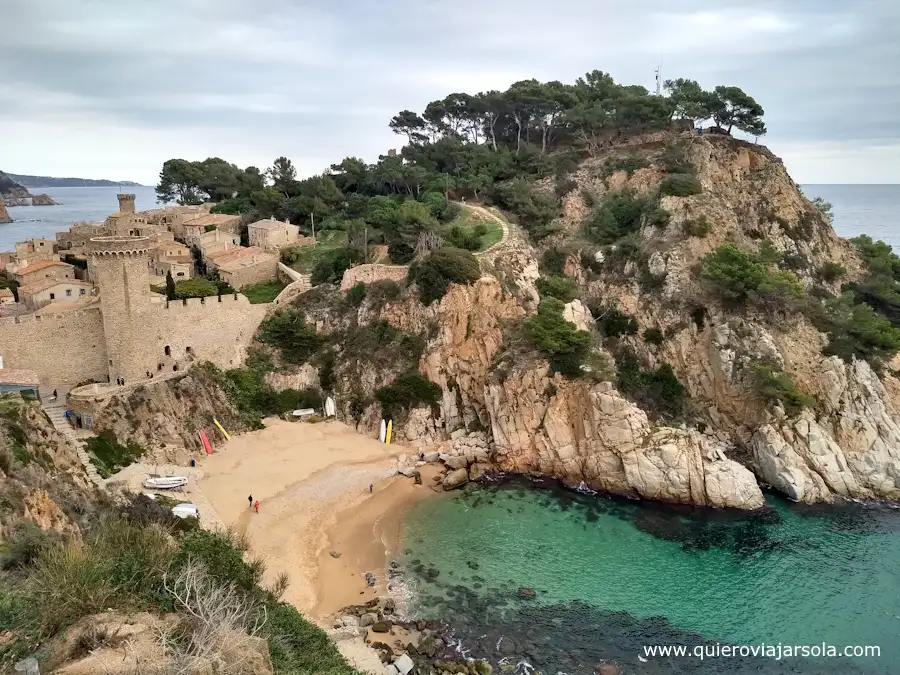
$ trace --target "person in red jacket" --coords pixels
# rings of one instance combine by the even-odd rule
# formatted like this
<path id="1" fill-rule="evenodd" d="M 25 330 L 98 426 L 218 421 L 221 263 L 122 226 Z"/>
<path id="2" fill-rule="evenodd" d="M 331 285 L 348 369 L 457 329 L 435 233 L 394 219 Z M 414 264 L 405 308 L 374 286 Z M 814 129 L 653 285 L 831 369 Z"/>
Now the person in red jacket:
<path id="1" fill-rule="evenodd" d="M 259 511 L 259 504 L 260 504 L 259 500 L 256 500 L 253 505 L 256 512 L 257 514 Z"/>

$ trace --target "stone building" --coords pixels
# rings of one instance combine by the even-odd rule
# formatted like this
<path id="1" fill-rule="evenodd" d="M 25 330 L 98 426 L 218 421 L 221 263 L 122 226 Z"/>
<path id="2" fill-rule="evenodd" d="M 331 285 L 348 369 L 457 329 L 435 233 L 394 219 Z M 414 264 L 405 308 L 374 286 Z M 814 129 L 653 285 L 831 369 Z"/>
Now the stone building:
<path id="1" fill-rule="evenodd" d="M 202 234 L 214 230 L 220 230 L 226 233 L 239 234 L 241 217 L 227 214 L 207 214 L 199 215 L 184 221 L 182 229 L 181 238 L 188 246 L 199 246 Z"/>
<path id="2" fill-rule="evenodd" d="M 15 299 L 12 292 L 7 288 L 0 288 L 0 306 L 6 305 L 10 305 L 15 303 Z"/>
<path id="3" fill-rule="evenodd" d="M 249 245 L 258 247 L 264 250 L 275 250 L 299 243 L 300 235 L 300 227 L 286 222 L 277 221 L 273 218 L 248 224 L 248 235 Z"/>
<path id="4" fill-rule="evenodd" d="M 209 231 L 205 231 L 199 234 L 196 245 L 199 249 L 204 259 L 213 254 L 234 249 L 241 247 L 239 233 L 228 232 L 226 230 L 214 229 Z"/>
<path id="5" fill-rule="evenodd" d="M 57 246 L 58 250 L 79 250 L 86 246 L 88 242 L 91 238 L 102 236 L 107 236 L 112 233 L 110 228 L 105 224 L 100 223 L 80 222 L 72 225 L 69 231 L 56 233 Z"/>
<path id="6" fill-rule="evenodd" d="M 52 304 L 35 314 L 0 318 L 0 359 L 6 368 L 33 370 L 44 385 L 74 385 L 86 382 L 132 383 L 149 379 L 151 375 L 187 369 L 194 361 L 211 361 L 224 369 L 242 365 L 247 348 L 270 305 L 264 304 L 251 305 L 245 296 L 239 294 L 168 302 L 150 291 L 149 256 L 152 242 L 149 237 L 127 236 L 106 236 L 92 239 L 89 243 L 92 269 L 99 293 L 99 301 L 70 311 L 48 312 Z"/>
<path id="7" fill-rule="evenodd" d="M 20 301 L 29 310 L 37 310 L 51 303 L 62 302 L 78 302 L 90 298 L 93 293 L 93 284 L 76 279 L 65 279 L 45 278 L 28 285 L 20 286 L 18 290 Z"/>
<path id="8" fill-rule="evenodd" d="M 265 251 L 258 247 L 242 247 L 236 249 L 211 255 L 207 259 L 208 268 L 218 271 L 220 278 L 234 288 L 239 290 L 248 285 L 271 281 L 277 279 L 278 256 L 270 252 Z"/>
<path id="9" fill-rule="evenodd" d="M 47 279 L 66 280 L 75 279 L 74 265 L 62 262 L 58 260 L 42 260 L 18 269 L 15 273 L 16 280 L 21 287 L 31 285 Z"/>

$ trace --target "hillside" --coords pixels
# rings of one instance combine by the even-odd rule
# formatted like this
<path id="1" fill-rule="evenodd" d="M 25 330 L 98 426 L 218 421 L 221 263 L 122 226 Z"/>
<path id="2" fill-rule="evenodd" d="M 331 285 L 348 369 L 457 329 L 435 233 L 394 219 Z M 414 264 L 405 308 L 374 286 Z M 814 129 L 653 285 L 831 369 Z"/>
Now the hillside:
<path id="1" fill-rule="evenodd" d="M 763 146 L 732 138 L 731 128 L 764 134 L 763 109 L 740 89 L 724 86 L 707 93 L 686 79 L 667 83 L 667 98 L 619 85 L 597 70 L 571 85 L 527 81 L 501 93 L 455 94 L 427 106 L 423 115 L 404 110 L 391 121 L 392 128 L 409 139 L 400 156 L 383 156 L 373 166 L 349 157 L 322 175 L 297 182 L 289 160 L 280 157 L 267 173 L 273 184 L 252 185 L 215 207 L 219 210 L 257 210 L 305 224 L 313 217 L 330 242 L 345 235 L 347 245 L 323 252 L 312 268 L 313 288 L 260 326 L 261 351 L 246 375 L 275 389 L 289 385 L 335 394 L 343 416 L 371 434 L 382 416 L 394 418 L 396 438 L 416 447 L 465 456 L 457 483 L 492 468 L 560 478 L 621 494 L 690 504 L 754 508 L 764 503 L 760 485 L 771 485 L 793 499 L 814 503 L 834 496 L 900 498 L 900 387 L 891 364 L 900 344 L 900 316 L 895 312 L 900 258 L 864 237 L 850 243 L 836 236 L 825 213 L 805 198 L 777 158 Z M 473 257 L 479 246 L 460 229 L 445 229 L 460 210 L 452 198 L 491 203 L 512 218 L 511 235 L 499 250 Z M 251 176 L 213 157 L 201 163 L 166 162 L 157 191 L 170 197 L 176 184 L 187 198 L 219 191 L 213 181 L 192 187 L 186 176 L 216 172 L 240 183 Z M 337 288 L 344 272 L 380 244 L 397 268 L 382 268 L 382 280 Z M 710 117 L 716 123 L 699 136 L 694 127 Z"/>
<path id="2" fill-rule="evenodd" d="M 90 179 L 67 177 L 62 178 L 58 177 L 38 176 L 14 174 L 8 174 L 11 179 L 30 189 L 66 187 L 143 187 L 138 183 L 127 181 L 116 181 L 104 179 Z"/>
<path id="3" fill-rule="evenodd" d="M 27 188 L 19 183 L 10 175 L 0 171 L 0 199 L 9 207 L 32 205 L 54 205 L 56 202 L 48 195 L 44 194 L 32 195 Z"/>

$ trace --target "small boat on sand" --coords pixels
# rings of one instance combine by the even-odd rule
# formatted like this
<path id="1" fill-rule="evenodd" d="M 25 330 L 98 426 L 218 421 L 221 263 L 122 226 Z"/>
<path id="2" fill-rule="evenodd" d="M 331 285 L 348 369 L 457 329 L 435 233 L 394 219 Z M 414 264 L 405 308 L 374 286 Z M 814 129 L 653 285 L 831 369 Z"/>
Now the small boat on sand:
<path id="1" fill-rule="evenodd" d="M 181 503 L 172 508 L 171 510 L 174 515 L 180 518 L 194 517 L 198 519 L 199 515 L 196 505 L 189 503 Z"/>
<path id="2" fill-rule="evenodd" d="M 188 481 L 188 478 L 184 476 L 151 476 L 143 481 L 143 487 L 151 489 L 172 489 L 182 487 L 186 485 Z"/>

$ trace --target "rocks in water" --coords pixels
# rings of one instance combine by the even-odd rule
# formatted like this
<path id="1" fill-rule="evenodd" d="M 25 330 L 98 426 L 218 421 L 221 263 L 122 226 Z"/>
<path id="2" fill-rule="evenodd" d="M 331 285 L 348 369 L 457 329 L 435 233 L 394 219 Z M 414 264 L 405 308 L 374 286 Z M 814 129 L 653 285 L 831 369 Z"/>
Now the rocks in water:
<path id="1" fill-rule="evenodd" d="M 391 621 L 387 620 L 375 621 L 371 626 L 371 630 L 376 633 L 388 633 L 391 629 L 392 625 Z"/>
<path id="2" fill-rule="evenodd" d="M 595 670 L 595 675 L 619 675 L 619 671 L 618 667 L 614 664 L 603 664 L 598 666 Z"/>
<path id="3" fill-rule="evenodd" d="M 415 665 L 409 655 L 403 654 L 394 661 L 393 665 L 401 675 L 408 675 Z"/>
<path id="4" fill-rule="evenodd" d="M 342 554 L 336 551 L 331 551 L 330 554 L 330 556 L 336 559 L 340 558 Z"/>
<path id="5" fill-rule="evenodd" d="M 358 626 L 365 627 L 369 626 L 373 624 L 377 621 L 377 615 L 372 613 L 363 613 L 359 618 Z"/>
<path id="6" fill-rule="evenodd" d="M 464 468 L 460 468 L 450 472 L 443 478 L 442 485 L 444 490 L 451 490 L 460 487 L 468 482 L 469 478 L 467 470 Z"/>
<path id="7" fill-rule="evenodd" d="M 532 587 L 523 586 L 518 589 L 517 594 L 518 597 L 524 599 L 533 599 L 537 597 L 537 592 Z"/>
<path id="8" fill-rule="evenodd" d="M 365 572 L 364 576 L 368 587 L 374 587 L 376 583 L 376 577 L 374 573 L 370 572 Z"/>
<path id="9" fill-rule="evenodd" d="M 395 612 L 395 602 L 393 598 L 389 598 L 385 600 L 385 601 L 383 610 L 385 614 L 391 614 Z"/>

